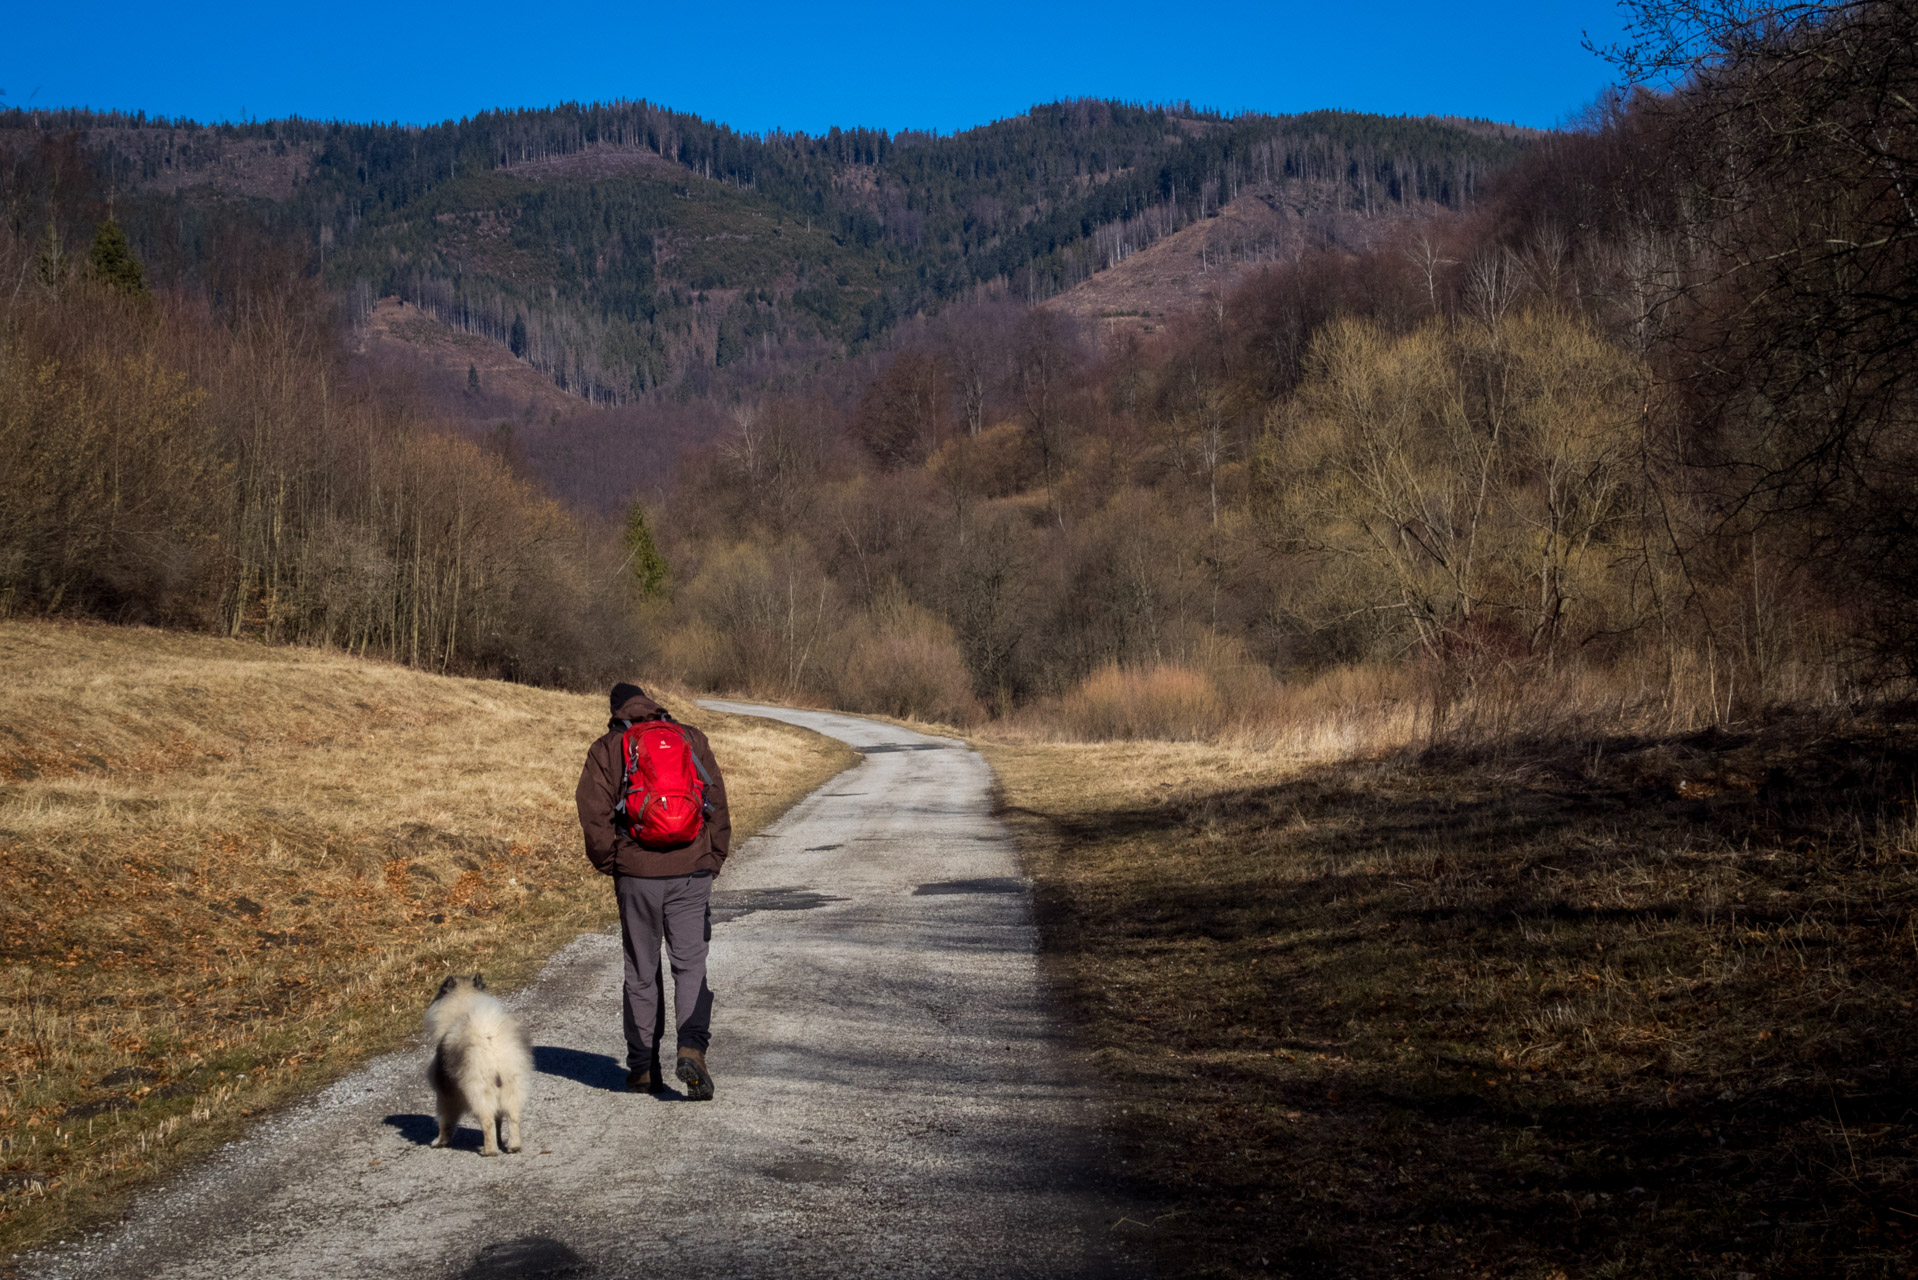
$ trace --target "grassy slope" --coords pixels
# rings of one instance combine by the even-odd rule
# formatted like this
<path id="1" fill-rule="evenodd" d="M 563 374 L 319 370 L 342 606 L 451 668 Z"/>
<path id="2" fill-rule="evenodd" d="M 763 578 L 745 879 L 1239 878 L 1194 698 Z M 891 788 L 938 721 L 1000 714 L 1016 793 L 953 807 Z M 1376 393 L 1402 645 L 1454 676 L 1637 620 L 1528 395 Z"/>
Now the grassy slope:
<path id="1" fill-rule="evenodd" d="M 1160 744 L 987 747 L 1036 873 L 1048 960 L 1126 1109 L 1128 1171 L 1172 1208 L 1154 1232 L 1182 1273 L 1220 1275 L 1913 1276 L 1918 1224 L 1918 1070 L 1913 974 L 1918 960 L 1918 832 L 1902 816 L 1917 789 L 1918 735 L 1909 725 L 1800 726 L 1558 751 L 1546 744 L 1501 760 L 1420 758 L 1304 765 L 1224 748 Z"/>
<path id="2" fill-rule="evenodd" d="M 0 623 L 7 696 L 0 713 L 0 1167 L 0 1256 L 111 1208 L 121 1194 L 237 1133 L 247 1115 L 299 1092 L 405 1037 L 444 971 L 482 967 L 497 986 L 520 981 L 577 932 L 610 924 L 610 894 L 582 856 L 570 797 L 586 744 L 604 727 L 604 698 L 436 676 L 330 653 L 110 627 Z M 727 772 L 736 830 L 749 834 L 855 758 L 842 745 L 775 722 L 709 714 L 680 702 L 675 707 L 708 730 Z"/>

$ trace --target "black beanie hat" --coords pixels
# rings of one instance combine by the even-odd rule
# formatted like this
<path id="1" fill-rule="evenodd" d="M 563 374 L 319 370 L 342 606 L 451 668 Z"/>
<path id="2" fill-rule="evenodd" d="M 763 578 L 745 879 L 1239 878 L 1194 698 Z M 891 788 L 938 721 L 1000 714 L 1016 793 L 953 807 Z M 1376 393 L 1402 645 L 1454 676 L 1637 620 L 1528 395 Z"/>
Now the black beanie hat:
<path id="1" fill-rule="evenodd" d="M 637 696 L 644 696 L 644 690 L 637 686 L 626 682 L 621 682 L 614 685 L 610 694 L 610 709 L 616 713 L 623 704 L 630 699 Z"/>

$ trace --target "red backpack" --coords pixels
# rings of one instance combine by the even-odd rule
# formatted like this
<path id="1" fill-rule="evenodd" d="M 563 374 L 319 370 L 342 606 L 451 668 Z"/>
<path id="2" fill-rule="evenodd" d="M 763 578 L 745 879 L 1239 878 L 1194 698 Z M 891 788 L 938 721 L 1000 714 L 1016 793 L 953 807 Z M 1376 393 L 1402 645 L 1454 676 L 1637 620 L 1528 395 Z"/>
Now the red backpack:
<path id="1" fill-rule="evenodd" d="M 710 811 L 703 796 L 710 781 L 679 725 L 663 719 L 628 724 L 622 735 L 623 779 L 614 815 L 636 842 L 649 849 L 668 850 L 682 847 L 696 840 Z"/>

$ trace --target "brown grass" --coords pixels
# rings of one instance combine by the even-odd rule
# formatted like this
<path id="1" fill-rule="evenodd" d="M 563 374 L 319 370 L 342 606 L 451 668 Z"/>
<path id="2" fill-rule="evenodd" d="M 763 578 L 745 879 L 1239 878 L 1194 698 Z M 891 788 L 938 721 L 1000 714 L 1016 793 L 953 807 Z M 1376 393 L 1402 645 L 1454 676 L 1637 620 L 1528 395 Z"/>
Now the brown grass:
<path id="1" fill-rule="evenodd" d="M 110 1209 L 124 1193 L 237 1133 L 247 1118 L 402 1040 L 443 971 L 483 967 L 495 985 L 512 986 L 573 935 L 609 924 L 611 896 L 582 856 L 571 797 L 585 745 L 605 726 L 604 698 L 430 675 L 326 652 L 101 626 L 2 623 L 0 651 L 9 690 L 0 725 L 0 1177 L 0 1256 Z M 673 708 L 707 729 L 726 768 L 737 832 L 753 832 L 855 758 L 842 745 L 776 722 L 711 714 L 669 695 Z"/>
<path id="2" fill-rule="evenodd" d="M 1224 652 L 1189 661 L 1139 666 L 1106 665 L 1060 695 L 1038 700 L 994 722 L 988 731 L 993 740 L 1010 743 L 1143 741 L 1216 743 L 1313 760 L 1394 750 L 1426 739 L 1433 727 L 1434 691 L 1418 670 L 1409 666 L 1357 665 L 1337 668 L 1303 681 L 1284 681 L 1225 645 Z"/>
<path id="3" fill-rule="evenodd" d="M 1318 763 L 1230 746 L 1155 743 L 986 745 L 1037 880 L 1046 960 L 1111 1081 L 1125 1126 L 1119 1170 L 1167 1207 L 1150 1234 L 1179 1273 L 1226 1276 L 1912 1276 L 1918 1213 L 1918 1036 L 1912 976 L 1918 957 L 1918 727 L 1908 717 L 1845 722 L 1794 717 L 1757 727 L 1608 740 L 1546 740 Z"/>
<path id="4" fill-rule="evenodd" d="M 1037 700 L 992 723 L 990 737 L 1007 743 L 1145 741 L 1214 743 L 1302 762 L 1374 756 L 1437 745 L 1494 747 L 1526 735 L 1591 739 L 1623 729 L 1642 734 L 1667 734 L 1744 720 L 1767 706 L 1836 706 L 1847 683 L 1833 666 L 1779 661 L 1755 687 L 1748 672 L 1742 687 L 1730 669 L 1707 652 L 1649 647 L 1638 655 L 1603 666 L 1539 656 L 1467 655 L 1445 668 L 1422 662 L 1348 664 L 1295 680 L 1282 680 L 1228 639 L 1209 637 L 1189 659 L 1142 666 L 1106 665 L 1060 695 Z"/>

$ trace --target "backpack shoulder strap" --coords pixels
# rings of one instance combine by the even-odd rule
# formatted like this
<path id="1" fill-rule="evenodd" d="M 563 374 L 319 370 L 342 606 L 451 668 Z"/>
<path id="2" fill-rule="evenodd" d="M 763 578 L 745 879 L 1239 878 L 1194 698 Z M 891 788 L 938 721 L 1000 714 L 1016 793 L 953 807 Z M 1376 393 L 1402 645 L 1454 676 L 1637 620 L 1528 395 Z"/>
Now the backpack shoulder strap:
<path id="1" fill-rule="evenodd" d="M 699 758 L 697 751 L 693 749 L 691 742 L 687 739 L 687 747 L 689 756 L 704 786 L 709 789 L 713 786 L 713 782 Z"/>

